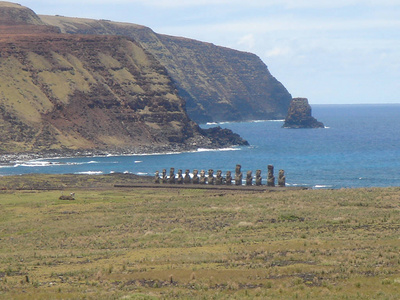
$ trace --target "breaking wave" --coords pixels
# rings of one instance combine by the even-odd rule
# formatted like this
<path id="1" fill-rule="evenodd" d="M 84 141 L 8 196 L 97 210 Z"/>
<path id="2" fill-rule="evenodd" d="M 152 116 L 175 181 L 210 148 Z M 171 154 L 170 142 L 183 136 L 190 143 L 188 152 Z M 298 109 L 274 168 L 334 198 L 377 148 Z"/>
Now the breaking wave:
<path id="1" fill-rule="evenodd" d="M 83 172 L 76 172 L 73 174 L 82 175 L 100 175 L 104 173 L 101 171 L 85 171 Z"/>

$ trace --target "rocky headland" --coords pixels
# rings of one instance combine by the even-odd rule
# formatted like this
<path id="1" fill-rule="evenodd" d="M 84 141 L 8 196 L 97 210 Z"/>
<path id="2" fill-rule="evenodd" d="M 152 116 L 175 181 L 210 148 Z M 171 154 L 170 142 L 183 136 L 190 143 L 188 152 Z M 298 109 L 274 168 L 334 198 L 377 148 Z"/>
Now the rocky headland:
<path id="1" fill-rule="evenodd" d="M 293 98 L 290 105 L 283 127 L 286 128 L 324 128 L 324 124 L 316 120 L 312 115 L 312 110 L 307 98 Z"/>
<path id="2" fill-rule="evenodd" d="M 2 133 L 0 140 L 0 153 L 6 161 L 9 155 L 36 156 L 66 156 L 93 153 L 103 153 L 124 154 L 180 151 L 236 145 L 239 140 L 232 132 L 219 130 L 214 136 L 203 131 L 187 114 L 185 101 L 180 95 L 176 83 L 170 76 L 167 69 L 147 50 L 133 38 L 120 35 L 82 34 L 64 34 L 59 27 L 50 25 L 43 21 L 30 9 L 17 4 L 6 2 L 0 2 L 0 126 Z"/>

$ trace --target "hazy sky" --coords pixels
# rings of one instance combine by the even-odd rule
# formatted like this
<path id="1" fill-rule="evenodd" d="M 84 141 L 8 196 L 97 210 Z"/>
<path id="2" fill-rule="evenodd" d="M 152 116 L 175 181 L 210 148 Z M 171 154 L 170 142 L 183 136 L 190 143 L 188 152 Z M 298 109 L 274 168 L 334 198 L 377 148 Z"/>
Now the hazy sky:
<path id="1" fill-rule="evenodd" d="M 271 72 L 289 91 L 293 97 L 307 97 L 311 103 L 400 103 L 400 0 L 246 0 L 79 0 L 21 0 L 16 2 L 29 7 L 39 14 L 73 16 L 129 22 L 147 26 L 159 33 L 187 37 L 257 54 L 266 64 Z"/>

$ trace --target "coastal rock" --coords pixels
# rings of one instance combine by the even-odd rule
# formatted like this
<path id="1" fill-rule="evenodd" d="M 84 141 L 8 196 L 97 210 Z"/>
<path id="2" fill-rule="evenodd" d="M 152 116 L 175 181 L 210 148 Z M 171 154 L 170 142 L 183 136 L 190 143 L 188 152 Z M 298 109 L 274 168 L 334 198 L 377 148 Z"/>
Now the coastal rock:
<path id="1" fill-rule="evenodd" d="M 307 98 L 293 98 L 290 105 L 283 127 L 286 128 L 324 128 L 324 124 L 316 120 L 312 115 L 312 110 Z"/>
<path id="2" fill-rule="evenodd" d="M 232 131 L 233 130 L 228 129 L 224 129 L 219 126 L 216 127 L 214 127 L 207 129 L 202 129 L 201 131 L 206 137 L 210 138 L 215 145 L 219 145 L 221 148 L 222 146 L 231 144 L 232 145 L 247 146 L 250 144 L 249 143 L 237 134 Z"/>

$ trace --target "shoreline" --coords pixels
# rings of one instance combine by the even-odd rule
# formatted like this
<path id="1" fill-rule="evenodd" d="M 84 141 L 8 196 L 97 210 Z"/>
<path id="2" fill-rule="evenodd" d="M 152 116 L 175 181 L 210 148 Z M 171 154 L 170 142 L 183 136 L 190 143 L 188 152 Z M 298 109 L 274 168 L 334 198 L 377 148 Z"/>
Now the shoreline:
<path id="1" fill-rule="evenodd" d="M 23 163 L 59 159 L 77 158 L 79 157 L 83 158 L 137 156 L 158 155 L 178 155 L 184 153 L 191 153 L 211 151 L 240 151 L 242 146 L 230 146 L 232 147 L 212 148 L 188 148 L 184 149 L 177 147 L 137 147 L 134 151 L 130 150 L 62 150 L 26 153 L 10 154 L 0 154 L 0 168 L 11 168 Z M 38 177 L 42 175 L 55 176 L 64 176 L 68 175 L 77 176 L 86 176 L 95 177 L 119 175 L 129 176 L 130 175 L 137 176 L 145 180 L 149 178 L 153 179 L 153 175 L 117 171 L 116 172 L 93 174 L 85 173 L 54 173 L 38 172 L 15 174 L 0 174 L 0 178 L 11 178 L 19 176 L 28 176 L 32 175 Z M 304 189 L 313 190 L 331 190 L 354 189 L 387 188 L 395 188 L 400 187 L 395 185 L 391 186 L 355 186 L 335 187 L 331 185 L 309 184 L 303 184 L 287 183 L 287 188 L 295 190 L 300 190 Z"/>
<path id="2" fill-rule="evenodd" d="M 161 155 L 176 154 L 207 151 L 237 151 L 244 146 L 232 145 L 218 148 L 196 147 L 173 147 L 169 146 L 163 147 L 154 147 L 148 146 L 135 147 L 134 149 L 116 150 L 56 150 L 37 152 L 29 152 L 0 154 L 0 166 L 4 166 L 11 165 L 15 163 L 32 161 L 36 160 L 57 159 L 62 159 L 80 157 L 84 158 L 126 156 L 132 156 Z"/>

